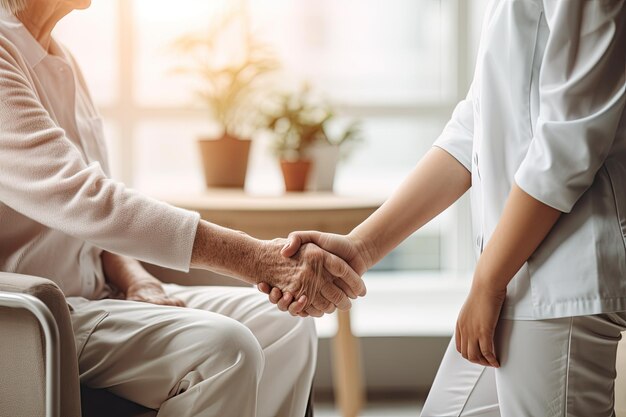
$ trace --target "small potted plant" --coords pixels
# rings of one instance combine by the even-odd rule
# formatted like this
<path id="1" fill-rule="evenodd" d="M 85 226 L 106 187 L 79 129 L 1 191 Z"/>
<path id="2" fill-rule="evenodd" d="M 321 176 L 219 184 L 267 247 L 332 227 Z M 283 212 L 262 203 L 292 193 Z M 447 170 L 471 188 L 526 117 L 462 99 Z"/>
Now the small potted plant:
<path id="1" fill-rule="evenodd" d="M 174 46 L 189 61 L 188 65 L 177 68 L 175 72 L 191 74 L 200 82 L 196 94 L 211 112 L 212 119 L 219 123 L 221 133 L 215 137 L 200 137 L 198 141 L 204 170 L 205 182 L 208 187 L 225 187 L 244 188 L 251 142 L 250 137 L 258 129 L 259 113 L 259 101 L 266 91 L 266 77 L 279 68 L 279 63 L 270 48 L 254 36 L 245 13 L 235 11 L 222 15 L 206 34 L 190 34 L 179 39 Z"/>
<path id="2" fill-rule="evenodd" d="M 355 140 L 359 135 L 360 131 L 357 123 L 352 123 L 336 136 L 329 135 L 327 125 L 335 118 L 331 108 L 328 104 L 314 100 L 309 86 L 305 86 L 300 92 L 280 95 L 272 110 L 266 113 L 265 124 L 267 129 L 273 133 L 272 149 L 279 159 L 287 191 L 303 191 L 307 189 L 317 191 L 331 191 L 340 148 L 347 143 Z"/>

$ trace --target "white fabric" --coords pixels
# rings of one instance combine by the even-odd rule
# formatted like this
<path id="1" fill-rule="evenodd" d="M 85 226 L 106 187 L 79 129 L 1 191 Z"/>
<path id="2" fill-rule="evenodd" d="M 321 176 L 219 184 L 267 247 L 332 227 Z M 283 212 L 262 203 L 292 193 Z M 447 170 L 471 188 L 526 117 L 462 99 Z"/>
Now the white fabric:
<path id="1" fill-rule="evenodd" d="M 266 296 L 250 288 L 218 287 L 188 287 L 165 285 L 167 293 L 185 301 L 190 308 L 165 307 L 136 302 L 109 299 L 92 301 L 81 298 L 69 298 L 74 310 L 71 315 L 76 337 L 81 382 L 95 388 L 106 388 L 118 395 L 159 411 L 158 417 L 295 417 L 304 415 L 315 369 L 317 341 L 313 319 L 292 318 L 267 302 Z"/>
<path id="2" fill-rule="evenodd" d="M 100 260 L 101 248 L 178 270 L 188 270 L 199 216 L 146 197 L 109 178 L 105 141 L 101 122 L 77 66 L 67 51 L 53 41 L 50 53 L 46 52 L 16 18 L 0 10 L 0 270 L 49 278 L 57 283 L 67 296 L 102 297 L 105 287 Z"/>
<path id="3" fill-rule="evenodd" d="M 422 411 L 421 417 L 461 417 L 472 416 L 495 417 L 613 417 L 616 352 L 622 331 L 626 328 L 626 313 L 614 313 L 603 315 L 561 318 L 548 320 L 500 320 L 496 336 L 496 352 L 501 365 L 498 369 L 473 364 L 466 360 L 456 351 L 454 338 L 449 346 Z"/>
<path id="4" fill-rule="evenodd" d="M 458 105 L 451 120 L 435 143 L 460 161 L 472 174 L 471 202 L 474 237 L 477 254 L 481 252 L 499 220 L 507 197 L 514 182 L 534 198 L 565 213 L 542 244 L 515 276 L 508 288 L 503 318 L 540 319 L 593 314 L 626 310 L 626 248 L 624 238 L 626 231 L 626 123 L 624 110 L 626 99 L 626 1 L 619 0 L 491 0 L 484 22 L 474 79 L 468 97 Z"/>

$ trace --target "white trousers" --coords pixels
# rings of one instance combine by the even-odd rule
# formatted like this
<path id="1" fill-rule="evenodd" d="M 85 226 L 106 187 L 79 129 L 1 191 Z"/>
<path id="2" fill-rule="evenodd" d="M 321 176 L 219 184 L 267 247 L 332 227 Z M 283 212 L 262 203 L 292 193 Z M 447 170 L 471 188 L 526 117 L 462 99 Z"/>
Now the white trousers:
<path id="1" fill-rule="evenodd" d="M 500 320 L 496 331 L 495 344 L 501 367 L 497 369 L 473 364 L 465 360 L 456 350 L 454 338 L 448 347 L 422 412 L 421 417 L 449 417 L 472 416 L 499 417 L 614 417 L 614 383 L 616 375 L 615 365 L 617 348 L 622 332 L 626 327 L 626 313 L 613 313 L 608 314 L 533 321 L 511 320 Z"/>
<path id="2" fill-rule="evenodd" d="M 165 285 L 166 293 L 184 300 L 188 308 L 158 306 L 144 303 L 110 299 L 91 301 L 80 298 L 69 298 L 76 341 L 81 382 L 93 388 L 105 388 L 120 396 L 150 408 L 159 409 L 158 417 L 304 417 L 315 367 L 317 344 L 314 322 L 310 319 L 295 318 L 280 311 L 267 301 L 267 297 L 250 288 L 224 287 L 188 287 Z"/>

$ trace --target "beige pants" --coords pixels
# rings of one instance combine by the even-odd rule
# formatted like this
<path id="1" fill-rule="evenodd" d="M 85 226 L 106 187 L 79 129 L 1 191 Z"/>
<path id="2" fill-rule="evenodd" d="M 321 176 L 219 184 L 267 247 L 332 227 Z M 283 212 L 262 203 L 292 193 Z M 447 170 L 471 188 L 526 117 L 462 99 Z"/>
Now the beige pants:
<path id="1" fill-rule="evenodd" d="M 189 308 L 164 307 L 143 303 L 108 299 L 96 301 L 74 298 L 68 300 L 73 307 L 72 318 L 76 339 L 81 382 L 93 388 L 105 388 L 120 396 L 150 408 L 159 409 L 158 417 L 298 417 L 304 415 L 314 373 L 317 344 L 314 324 L 311 319 L 294 318 L 270 304 L 265 296 L 250 288 L 218 287 L 188 287 L 165 285 L 167 293 L 184 300 Z"/>
<path id="2" fill-rule="evenodd" d="M 621 333 L 626 327 L 626 314 L 622 313 L 532 321 L 512 320 L 500 320 L 496 333 L 496 351 L 502 367 L 496 369 L 473 364 L 463 359 L 457 351 L 453 339 L 446 352 L 422 412 L 422 417 L 459 417 L 463 416 L 506 417 L 614 417 L 614 390 L 616 354 Z"/>

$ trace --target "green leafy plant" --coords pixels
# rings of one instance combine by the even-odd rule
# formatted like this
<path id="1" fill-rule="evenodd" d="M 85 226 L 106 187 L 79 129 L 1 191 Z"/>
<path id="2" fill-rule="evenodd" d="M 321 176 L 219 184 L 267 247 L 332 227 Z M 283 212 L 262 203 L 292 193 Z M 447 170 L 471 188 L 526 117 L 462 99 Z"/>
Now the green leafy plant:
<path id="1" fill-rule="evenodd" d="M 269 46 L 263 42 L 252 32 L 247 14 L 240 9 L 226 13 L 215 20 L 208 33 L 198 34 L 189 34 L 178 39 L 173 47 L 187 58 L 189 64 L 176 68 L 174 72 L 193 75 L 201 83 L 196 93 L 200 100 L 206 104 L 211 111 L 213 117 L 223 128 L 225 134 L 236 136 L 246 135 L 258 129 L 260 120 L 259 115 L 259 100 L 268 90 L 266 77 L 281 67 L 278 60 Z"/>
<path id="2" fill-rule="evenodd" d="M 314 144 L 321 142 L 341 147 L 350 142 L 356 142 L 361 136 L 360 122 L 353 122 L 337 135 L 329 134 L 328 124 L 333 121 L 335 115 L 330 105 L 314 98 L 310 88 L 306 85 L 301 91 L 294 93 L 289 93 L 278 95 L 273 106 L 268 105 L 271 109 L 265 111 L 265 123 L 266 129 L 273 133 L 272 149 L 279 159 L 294 160 L 306 158 L 306 150 Z"/>

